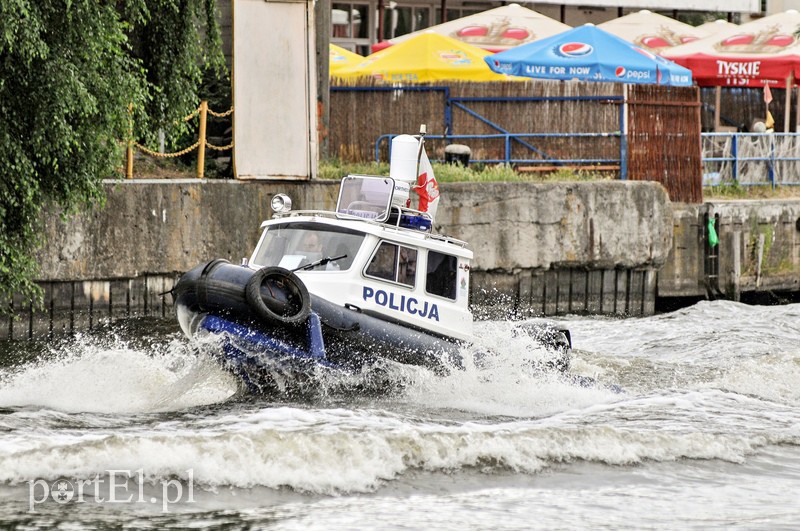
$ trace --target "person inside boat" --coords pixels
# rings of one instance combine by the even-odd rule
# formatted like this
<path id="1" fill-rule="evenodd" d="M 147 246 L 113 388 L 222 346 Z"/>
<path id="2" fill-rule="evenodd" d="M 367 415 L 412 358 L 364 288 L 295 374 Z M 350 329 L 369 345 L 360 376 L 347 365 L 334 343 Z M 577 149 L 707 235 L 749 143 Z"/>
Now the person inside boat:
<path id="1" fill-rule="evenodd" d="M 305 255 L 307 263 L 310 263 L 323 257 L 322 248 L 322 244 L 320 236 L 316 231 L 306 231 L 298 245 L 297 249 L 297 253 Z"/>
<path id="2" fill-rule="evenodd" d="M 322 238 L 317 231 L 307 231 L 302 240 L 298 248 L 298 251 L 306 256 L 306 261 L 303 263 L 310 263 L 325 257 L 331 257 L 330 253 L 326 252 L 323 245 Z M 324 268 L 326 270 L 339 270 L 340 266 L 332 261 L 326 264 Z"/>
<path id="3" fill-rule="evenodd" d="M 322 246 L 318 232 L 312 231 L 307 231 L 307 232 L 303 239 L 301 244 L 300 249 L 306 252 L 313 253 L 322 253 Z"/>

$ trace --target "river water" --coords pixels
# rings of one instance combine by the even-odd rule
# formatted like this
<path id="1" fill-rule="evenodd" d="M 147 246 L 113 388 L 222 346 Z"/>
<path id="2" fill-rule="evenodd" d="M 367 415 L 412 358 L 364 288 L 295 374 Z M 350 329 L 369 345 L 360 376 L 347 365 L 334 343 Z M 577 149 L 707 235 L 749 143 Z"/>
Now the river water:
<path id="1" fill-rule="evenodd" d="M 301 397 L 251 397 L 238 392 L 237 384 L 203 352 L 213 345 L 192 345 L 171 322 L 143 321 L 114 326 L 62 342 L 0 344 L 0 528 L 49 528 L 404 529 L 714 529 L 798 529 L 800 514 L 800 305 L 754 306 L 716 300 L 654 317 L 621 319 L 570 317 L 556 320 L 571 328 L 574 346 L 571 372 L 595 378 L 597 385 L 586 387 L 558 376 L 527 371 L 529 358 L 542 355 L 509 335 L 511 322 L 478 322 L 480 341 L 495 347 L 497 357 L 444 375 L 395 367 L 387 377 L 398 385 L 378 386 L 327 376 Z"/>

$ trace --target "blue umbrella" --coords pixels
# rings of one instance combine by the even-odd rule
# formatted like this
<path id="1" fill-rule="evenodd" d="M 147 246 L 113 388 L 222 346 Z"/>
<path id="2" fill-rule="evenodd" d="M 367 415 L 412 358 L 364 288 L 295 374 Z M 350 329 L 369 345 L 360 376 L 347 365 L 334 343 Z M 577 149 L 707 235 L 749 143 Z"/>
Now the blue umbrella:
<path id="1" fill-rule="evenodd" d="M 579 80 L 686 86 L 693 84 L 690 70 L 649 52 L 591 24 L 587 24 L 570 30 L 484 57 L 490 68 L 498 73 L 527 77 L 561 80 Z"/>

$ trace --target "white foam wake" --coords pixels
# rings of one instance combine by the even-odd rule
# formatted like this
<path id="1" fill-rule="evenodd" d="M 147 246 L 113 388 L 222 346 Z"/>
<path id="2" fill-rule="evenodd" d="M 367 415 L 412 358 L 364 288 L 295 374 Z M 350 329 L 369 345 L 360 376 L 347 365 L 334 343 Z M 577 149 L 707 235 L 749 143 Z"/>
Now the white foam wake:
<path id="1" fill-rule="evenodd" d="M 236 392 L 236 381 L 207 357 L 194 355 L 185 344 L 175 341 L 146 350 L 134 349 L 120 340 L 79 339 L 34 362 L 0 373 L 0 407 L 40 407 L 71 412 L 132 413 L 174 410 L 222 401 Z"/>
<path id="2" fill-rule="evenodd" d="M 734 430 L 718 433 L 673 429 L 634 429 L 621 425 L 580 421 L 518 421 L 497 423 L 412 421 L 384 412 L 349 410 L 303 410 L 292 408 L 275 408 L 248 414 L 238 414 L 190 423 L 172 421 L 145 428 L 108 431 L 29 434 L 24 440 L 4 439 L 0 444 L 0 482 L 22 482 L 37 478 L 88 478 L 114 470 L 142 470 L 147 478 L 187 477 L 190 471 L 197 485 L 214 486 L 291 488 L 297 491 L 325 494 L 372 491 L 410 471 L 449 472 L 460 471 L 536 473 L 552 465 L 584 461 L 618 465 L 682 459 L 720 459 L 737 462 L 769 442 L 757 433 L 741 434 Z"/>

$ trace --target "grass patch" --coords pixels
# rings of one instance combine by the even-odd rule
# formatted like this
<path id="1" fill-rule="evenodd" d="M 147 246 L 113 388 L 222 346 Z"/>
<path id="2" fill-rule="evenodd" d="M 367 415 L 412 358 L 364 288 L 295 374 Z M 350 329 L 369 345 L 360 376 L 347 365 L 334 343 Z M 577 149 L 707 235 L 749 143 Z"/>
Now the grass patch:
<path id="1" fill-rule="evenodd" d="M 511 165 L 502 164 L 490 165 L 476 164 L 465 167 L 457 164 L 450 164 L 432 163 L 433 168 L 437 181 L 441 183 L 454 182 L 539 182 L 568 181 L 589 181 L 613 179 L 614 175 L 607 175 L 600 172 L 574 171 L 565 169 L 546 173 L 519 173 Z M 388 176 L 390 172 L 388 163 L 378 163 L 374 162 L 361 164 L 343 163 L 336 161 L 323 161 L 319 163 L 318 178 L 323 179 L 333 179 L 337 180 L 349 174 Z"/>
<path id="2" fill-rule="evenodd" d="M 703 188 L 703 193 L 704 199 L 728 199 L 732 200 L 739 199 L 775 199 L 800 197 L 800 187 L 796 186 L 781 186 L 773 187 L 769 185 L 759 185 L 743 186 L 738 183 L 732 183 L 713 186 L 707 186 Z"/>
<path id="3" fill-rule="evenodd" d="M 366 163 L 343 163 L 337 160 L 320 161 L 317 176 L 320 179 L 340 180 L 348 174 L 359 175 L 365 175 L 388 176 L 390 171 L 389 164 L 387 163 L 370 162 Z"/>
<path id="4" fill-rule="evenodd" d="M 466 167 L 455 164 L 432 163 L 437 180 L 441 183 L 454 182 L 564 182 L 614 180 L 618 178 L 615 172 L 597 172 L 563 169 L 552 172 L 519 172 L 509 165 L 500 164 L 489 165 L 478 163 Z M 720 199 L 775 199 L 800 197 L 800 186 L 742 186 L 736 182 L 714 186 L 703 187 L 704 200 Z M 196 167 L 175 159 L 157 159 L 145 156 L 137 155 L 134 166 L 134 178 L 191 178 L 196 176 Z M 348 174 L 388 176 L 390 172 L 389 164 L 376 162 L 356 163 L 345 163 L 335 160 L 328 160 L 319 162 L 318 179 L 339 180 Z M 217 178 L 221 176 L 211 168 L 206 167 L 206 177 Z"/>

